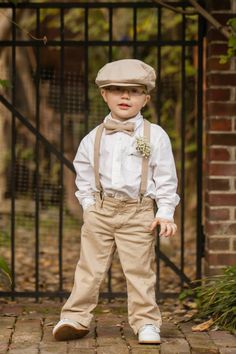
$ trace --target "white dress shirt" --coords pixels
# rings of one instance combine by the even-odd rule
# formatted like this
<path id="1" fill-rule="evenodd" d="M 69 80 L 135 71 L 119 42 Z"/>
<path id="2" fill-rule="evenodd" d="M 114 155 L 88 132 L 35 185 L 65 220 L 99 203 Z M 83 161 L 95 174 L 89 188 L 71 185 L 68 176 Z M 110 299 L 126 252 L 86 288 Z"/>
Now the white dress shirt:
<path id="1" fill-rule="evenodd" d="M 111 134 L 105 134 L 105 128 L 101 138 L 99 171 L 101 184 L 105 195 L 111 195 L 116 198 L 123 199 L 127 198 L 137 199 L 139 196 L 141 177 L 142 156 L 136 149 L 136 137 L 143 136 L 143 128 L 144 122 L 140 112 L 137 116 L 125 122 L 135 122 L 135 130 L 132 136 L 122 132 L 118 132 Z M 149 164 L 147 190 L 145 194 L 155 200 L 158 208 L 156 216 L 173 221 L 173 217 L 176 205 L 179 203 L 180 197 L 176 194 L 177 184 L 177 178 L 175 166 L 170 140 L 165 131 L 159 126 L 155 124 L 151 124 L 151 135 L 150 139 L 151 151 L 149 159 Z M 95 203 L 94 193 L 98 191 L 95 184 L 94 168 L 94 144 L 97 127 L 82 139 L 73 162 L 76 172 L 76 183 L 78 190 L 75 194 L 84 209 Z M 112 119 L 111 113 L 103 120 Z"/>

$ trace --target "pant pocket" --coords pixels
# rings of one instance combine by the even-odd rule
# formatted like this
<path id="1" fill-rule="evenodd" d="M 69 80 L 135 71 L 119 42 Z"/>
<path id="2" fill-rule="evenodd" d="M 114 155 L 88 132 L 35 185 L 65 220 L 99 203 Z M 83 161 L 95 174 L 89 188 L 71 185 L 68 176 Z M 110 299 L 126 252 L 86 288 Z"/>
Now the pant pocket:
<path id="1" fill-rule="evenodd" d="M 149 207 L 145 208 L 140 212 L 143 214 L 143 223 L 146 231 L 151 234 L 152 233 L 151 229 L 151 225 L 154 220 L 154 212 L 153 208 Z"/>
<path id="2" fill-rule="evenodd" d="M 96 210 L 96 204 L 93 204 L 91 205 L 83 211 L 83 220 L 85 221 L 92 212 Z"/>

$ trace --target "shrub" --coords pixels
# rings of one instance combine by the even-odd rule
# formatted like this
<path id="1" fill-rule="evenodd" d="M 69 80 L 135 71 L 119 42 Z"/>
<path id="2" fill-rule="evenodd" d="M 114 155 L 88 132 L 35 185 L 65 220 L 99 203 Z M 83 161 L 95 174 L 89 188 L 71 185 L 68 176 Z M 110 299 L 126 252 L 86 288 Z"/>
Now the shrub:
<path id="1" fill-rule="evenodd" d="M 190 289 L 180 295 L 180 300 L 184 300 L 186 297 L 191 296 L 193 297 L 197 305 L 197 312 L 194 316 L 194 318 L 212 318 L 213 322 L 213 325 L 217 325 L 221 328 L 230 330 L 235 331 L 236 329 L 236 265 L 227 267 L 222 275 L 217 275 L 205 278 L 201 280 L 201 284 L 192 289 Z"/>
<path id="2" fill-rule="evenodd" d="M 11 272 L 9 268 L 7 263 L 4 258 L 0 256 L 0 285 L 10 286 L 8 285 L 10 285 L 12 281 L 11 278 Z"/>

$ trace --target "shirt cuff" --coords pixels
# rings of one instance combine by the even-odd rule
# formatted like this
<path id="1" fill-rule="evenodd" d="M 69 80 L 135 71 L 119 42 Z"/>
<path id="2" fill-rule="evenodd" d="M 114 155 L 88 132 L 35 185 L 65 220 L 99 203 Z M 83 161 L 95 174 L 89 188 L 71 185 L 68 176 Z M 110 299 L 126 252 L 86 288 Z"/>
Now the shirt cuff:
<path id="1" fill-rule="evenodd" d="M 160 206 L 158 209 L 157 213 L 156 214 L 156 218 L 160 218 L 165 219 L 169 221 L 174 222 L 174 214 L 175 208 L 173 208 L 169 206 Z"/>
<path id="2" fill-rule="evenodd" d="M 85 210 L 92 205 L 96 204 L 95 203 L 95 199 L 93 198 L 85 198 L 82 202 L 82 206 L 83 210 Z"/>

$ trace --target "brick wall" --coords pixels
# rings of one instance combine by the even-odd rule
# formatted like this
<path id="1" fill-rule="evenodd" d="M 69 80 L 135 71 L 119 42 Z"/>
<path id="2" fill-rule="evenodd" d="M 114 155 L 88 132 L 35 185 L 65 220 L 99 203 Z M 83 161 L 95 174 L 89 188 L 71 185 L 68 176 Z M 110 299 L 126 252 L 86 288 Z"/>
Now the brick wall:
<path id="1" fill-rule="evenodd" d="M 205 263 L 205 274 L 212 274 L 220 273 L 225 266 L 229 265 L 236 264 L 236 60 L 234 59 L 223 65 L 219 63 L 220 54 L 226 54 L 227 46 L 224 36 L 208 24 L 207 32 L 206 87 L 206 152 L 205 179 L 205 220 L 204 231 L 206 236 Z M 213 0 L 215 1 L 207 1 L 208 7 L 208 11 L 224 25 L 230 17 L 235 17 L 233 6 L 231 1 Z"/>

